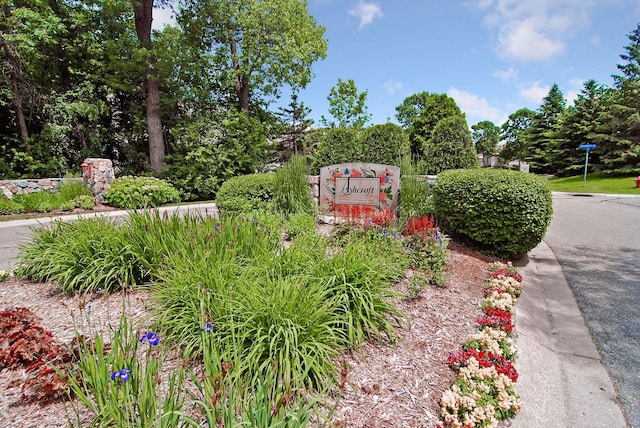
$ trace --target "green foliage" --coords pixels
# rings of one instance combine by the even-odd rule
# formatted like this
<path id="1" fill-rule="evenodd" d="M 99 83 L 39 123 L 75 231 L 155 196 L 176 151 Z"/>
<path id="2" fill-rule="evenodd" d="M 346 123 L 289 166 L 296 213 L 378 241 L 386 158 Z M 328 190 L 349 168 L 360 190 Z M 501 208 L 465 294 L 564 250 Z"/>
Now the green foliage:
<path id="1" fill-rule="evenodd" d="M 90 209 L 94 208 L 95 204 L 94 198 L 92 196 L 84 195 L 81 195 L 77 196 L 71 201 L 74 207 L 76 207 L 84 209 Z"/>
<path id="2" fill-rule="evenodd" d="M 287 239 L 294 239 L 301 236 L 315 234 L 316 230 L 316 216 L 306 213 L 291 214 L 286 220 L 284 225 L 285 233 Z"/>
<path id="3" fill-rule="evenodd" d="M 461 168 L 473 168 L 478 166 L 478 162 L 471 138 L 470 132 L 465 119 L 462 115 L 457 115 L 444 118 L 438 122 L 427 140 L 423 142 L 422 148 L 421 167 L 429 174 L 437 174 L 445 170 Z"/>
<path id="4" fill-rule="evenodd" d="M 524 254 L 536 246 L 543 238 L 551 219 L 552 211 L 552 202 L 551 193 L 545 180 L 534 175 L 514 171 L 489 169 L 477 169 L 475 170 L 459 170 L 445 171 L 439 175 L 433 188 L 435 214 L 450 234 L 462 235 L 470 239 L 488 253 L 504 257 L 516 257 Z"/>
<path id="5" fill-rule="evenodd" d="M 396 295 L 391 286 L 401 278 L 406 267 L 407 259 L 401 255 L 401 248 L 395 239 L 374 229 L 350 232 L 343 247 L 331 257 L 325 258 L 309 268 L 309 281 L 323 285 L 326 291 L 336 318 L 334 327 L 340 336 L 344 347 L 357 348 L 366 340 L 375 339 L 380 341 L 384 339 L 395 341 L 394 325 L 401 323 L 402 315 L 389 299 Z"/>
<path id="6" fill-rule="evenodd" d="M 216 196 L 216 204 L 221 211 L 242 212 L 249 212 L 255 209 L 268 208 L 274 195 L 274 190 L 276 175 L 269 173 L 259 173 L 234 177 L 229 179 L 222 184 Z"/>
<path id="7" fill-rule="evenodd" d="M 286 217 L 295 214 L 312 214 L 315 210 L 315 204 L 306 178 L 308 174 L 307 158 L 295 154 L 287 163 L 276 170 L 273 185 L 273 191 L 272 204 L 275 211 L 282 214 Z"/>
<path id="8" fill-rule="evenodd" d="M 283 85 L 289 85 L 293 90 L 304 88 L 312 77 L 312 63 L 326 56 L 327 41 L 324 37 L 325 28 L 317 24 L 308 11 L 307 3 L 296 0 L 250 0 L 241 2 L 215 1 L 211 0 L 191 3 L 181 10 L 179 19 L 188 35 L 187 45 L 194 48 L 196 55 L 213 56 L 216 72 L 215 79 L 220 81 L 226 97 L 231 93 L 238 109 L 248 113 L 250 105 L 258 105 L 261 99 L 279 95 Z"/>
<path id="9" fill-rule="evenodd" d="M 0 214 L 18 214 L 28 212 L 49 212 L 58 209 L 65 210 L 70 210 L 76 207 L 88 209 L 93 208 L 94 204 L 91 192 L 81 181 L 75 180 L 64 180 L 57 191 L 53 192 L 47 192 L 40 190 L 33 192 L 16 195 L 9 201 L 5 200 L 4 198 L 0 199 Z"/>
<path id="10" fill-rule="evenodd" d="M 433 213 L 432 193 L 432 187 L 427 178 L 423 175 L 416 161 L 412 161 L 410 157 L 406 157 L 402 160 L 401 167 L 402 174 L 398 208 L 400 214 L 400 218 L 405 220 L 411 217 L 429 215 Z"/>
<path id="11" fill-rule="evenodd" d="M 411 126 L 409 130 L 409 137 L 412 154 L 422 157 L 424 145 L 431 137 L 433 132 L 440 121 L 446 118 L 453 117 L 460 117 L 466 122 L 463 114 L 453 99 L 445 94 L 428 94 L 425 96 L 421 96 L 418 105 L 414 108 L 412 107 L 409 111 L 418 112 L 417 116 L 410 120 Z M 417 110 L 420 106 L 421 110 Z"/>
<path id="12" fill-rule="evenodd" d="M 420 93 L 411 95 L 403 100 L 402 104 L 396 107 L 396 117 L 404 129 L 408 130 L 412 128 L 414 120 L 419 116 L 421 112 L 427 105 L 431 101 L 429 101 L 432 96 L 433 95 L 426 91 Z"/>
<path id="13" fill-rule="evenodd" d="M 92 196 L 91 190 L 86 186 L 82 180 L 63 180 L 61 184 L 58 192 L 64 200 L 73 200 L 79 196 Z"/>
<path id="14" fill-rule="evenodd" d="M 557 84 L 554 84 L 544 98 L 530 126 L 527 131 L 528 147 L 528 155 L 524 158 L 530 165 L 531 171 L 537 173 L 552 173 L 557 169 L 554 164 L 555 162 L 555 152 L 558 148 L 561 142 L 559 138 L 559 122 L 561 117 L 565 110 L 566 102 L 562 93 Z"/>
<path id="15" fill-rule="evenodd" d="M 111 183 L 104 200 L 105 204 L 111 205 L 120 208 L 133 209 L 149 207 L 156 207 L 167 204 L 180 202 L 178 191 L 170 184 L 162 180 L 152 177 L 140 177 L 124 176 L 118 178 Z"/>
<path id="16" fill-rule="evenodd" d="M 167 158 L 167 164 L 163 171 L 163 176 L 178 189 L 183 200 L 206 200 L 213 199 L 221 184 L 232 177 L 253 172 L 265 157 L 266 149 L 266 127 L 256 119 L 248 118 L 244 113 L 232 112 L 212 117 L 200 117 L 195 120 L 191 119 L 183 125 L 174 128 L 173 132 L 177 139 L 173 152 Z"/>
<path id="17" fill-rule="evenodd" d="M 501 128 L 490 121 L 482 121 L 470 127 L 473 129 L 472 137 L 477 153 L 490 154 L 495 153 L 497 146 L 500 141 L 500 136 Z"/>
<path id="18" fill-rule="evenodd" d="M 321 120 L 324 126 L 331 128 L 361 128 L 371 119 L 371 115 L 367 113 L 366 99 L 367 97 L 367 91 L 359 93 L 353 79 L 345 81 L 339 78 L 336 86 L 332 87 L 329 95 L 327 99 L 329 102 L 329 112 L 336 121 L 327 119 L 323 116 Z"/>
<path id="19" fill-rule="evenodd" d="M 361 136 L 365 162 L 393 165 L 398 165 L 401 159 L 410 154 L 410 146 L 408 136 L 400 126 L 392 123 L 385 123 L 387 124 L 374 125 L 365 129 Z"/>
<path id="20" fill-rule="evenodd" d="M 508 119 L 502 126 L 502 139 L 506 145 L 501 151 L 499 157 L 504 162 L 508 162 L 515 159 L 524 160 L 528 153 L 529 147 L 528 131 L 535 117 L 536 113 L 528 109 L 524 108 L 518 110 L 510 115 Z"/>
<path id="21" fill-rule="evenodd" d="M 318 171 L 320 167 L 330 165 L 351 162 L 365 162 L 365 149 L 360 136 L 361 130 L 354 128 L 328 128 L 318 132 L 319 143 L 314 154 L 313 165 L 313 169 Z"/>
<path id="22" fill-rule="evenodd" d="M 91 414 L 91 426 L 102 426 L 171 427 L 184 426 L 180 423 L 183 418 L 195 424 L 194 420 L 180 413 L 185 403 L 186 395 L 183 384 L 185 380 L 185 368 L 177 367 L 170 376 L 166 385 L 161 384 L 166 371 L 165 366 L 169 349 L 162 341 L 148 343 L 137 336 L 135 327 L 127 318 L 124 309 L 109 344 L 100 334 L 96 334 L 90 339 L 79 335 L 79 363 L 75 366 L 67 367 L 67 371 L 74 374 L 68 377 L 70 395 L 77 399 L 71 402 L 76 421 L 80 425 L 86 409 Z M 161 391 L 165 385 L 167 390 Z"/>
<path id="23" fill-rule="evenodd" d="M 130 235 L 127 230 L 111 219 L 99 217 L 90 219 L 79 219 L 72 222 L 55 221 L 47 227 L 34 229 L 32 240 L 20 246 L 21 275 L 39 281 L 51 281 L 57 283 L 65 293 L 84 292 L 95 292 L 100 289 L 106 292 L 119 290 L 122 285 L 130 286 L 141 283 L 146 277 L 140 264 L 131 250 Z"/>

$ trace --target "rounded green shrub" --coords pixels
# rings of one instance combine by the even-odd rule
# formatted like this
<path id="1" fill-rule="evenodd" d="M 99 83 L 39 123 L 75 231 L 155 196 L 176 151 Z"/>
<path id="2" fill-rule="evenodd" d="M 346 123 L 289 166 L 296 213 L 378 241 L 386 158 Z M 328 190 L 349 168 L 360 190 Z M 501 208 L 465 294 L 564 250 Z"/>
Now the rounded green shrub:
<path id="1" fill-rule="evenodd" d="M 274 186 L 275 174 L 271 173 L 259 173 L 234 177 L 224 182 L 221 186 L 216 195 L 216 203 L 219 209 L 223 211 L 245 212 L 251 210 L 263 208 L 267 208 L 274 194 Z"/>
<path id="2" fill-rule="evenodd" d="M 545 179 L 534 175 L 517 171 L 491 169 L 473 169 L 469 170 L 448 170 L 439 174 L 433 187 L 433 195 L 434 209 L 436 216 L 449 234 L 461 235 L 468 238 L 484 252 L 507 258 L 521 256 L 541 242 L 551 220 L 552 212 L 552 202 L 551 191 Z"/>
<path id="3" fill-rule="evenodd" d="M 155 207 L 171 203 L 179 203 L 180 199 L 178 191 L 170 184 L 162 180 L 152 177 L 143 177 L 123 176 L 112 182 L 105 196 L 104 202 L 109 205 L 120 208 L 133 209 L 148 207 Z"/>
<path id="4" fill-rule="evenodd" d="M 378 124 L 365 129 L 361 139 L 365 147 L 363 161 L 373 163 L 393 165 L 398 165 L 401 159 L 409 155 L 411 150 L 408 135 L 401 126 L 392 123 Z M 366 147 L 375 148 L 367 151 Z"/>

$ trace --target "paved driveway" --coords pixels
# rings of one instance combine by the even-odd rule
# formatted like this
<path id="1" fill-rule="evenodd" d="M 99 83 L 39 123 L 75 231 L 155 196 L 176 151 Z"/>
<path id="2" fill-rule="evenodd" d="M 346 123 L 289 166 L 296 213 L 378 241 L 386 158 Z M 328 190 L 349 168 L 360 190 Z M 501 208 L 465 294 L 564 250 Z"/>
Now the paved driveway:
<path id="1" fill-rule="evenodd" d="M 587 324 L 612 379 L 618 390 L 628 421 L 633 428 L 640 428 L 640 346 L 640 197 L 595 196 L 582 196 L 560 193 L 554 195 L 554 213 L 552 222 L 544 240 L 553 250 L 563 269 Z"/>

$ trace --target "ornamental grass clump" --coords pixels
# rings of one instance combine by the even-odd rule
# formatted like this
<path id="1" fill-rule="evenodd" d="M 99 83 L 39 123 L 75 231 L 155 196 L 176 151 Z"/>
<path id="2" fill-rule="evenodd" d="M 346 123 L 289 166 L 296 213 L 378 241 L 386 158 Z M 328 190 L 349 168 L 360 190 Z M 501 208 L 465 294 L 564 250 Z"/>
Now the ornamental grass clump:
<path id="1" fill-rule="evenodd" d="M 444 392 L 440 402 L 442 415 L 445 425 L 458 428 L 469 427 L 497 427 L 500 420 L 514 417 L 522 408 L 522 401 L 516 393 L 514 385 L 518 378 L 518 374 L 513 364 L 516 353 L 515 345 L 511 337 L 513 329 L 513 314 L 517 298 L 522 292 L 522 277 L 511 264 L 495 263 L 489 266 L 485 287 L 485 296 L 483 305 L 484 315 L 477 319 L 480 330 L 468 336 L 461 349 L 448 357 L 449 366 L 458 372 L 458 376 L 452 387 Z"/>
<path id="2" fill-rule="evenodd" d="M 120 289 L 123 285 L 130 286 L 142 283 L 147 277 L 146 273 L 133 252 L 128 231 L 115 220 L 103 217 L 80 219 L 69 222 L 58 220 L 45 227 L 34 229 L 32 240 L 20 246 L 20 267 L 17 272 L 22 276 L 38 281 L 51 281 L 59 285 L 64 293 L 96 292 L 99 288 L 109 293 Z"/>

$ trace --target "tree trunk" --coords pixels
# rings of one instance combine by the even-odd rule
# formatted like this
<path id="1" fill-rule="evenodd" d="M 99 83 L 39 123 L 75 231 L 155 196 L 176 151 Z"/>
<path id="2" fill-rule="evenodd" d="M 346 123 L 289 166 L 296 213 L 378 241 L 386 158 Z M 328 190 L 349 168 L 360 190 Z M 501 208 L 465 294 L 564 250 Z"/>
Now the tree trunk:
<path id="1" fill-rule="evenodd" d="M 22 107 L 22 100 L 19 87 L 18 78 L 22 73 L 22 69 L 16 48 L 11 42 L 6 40 L 4 37 L 0 37 L 5 52 L 7 56 L 7 61 L 9 65 L 9 73 L 11 77 L 13 100 L 14 107 L 16 112 L 16 116 L 19 128 L 20 139 L 25 143 L 28 141 L 28 131 Z M 26 145 L 26 151 L 30 150 Z"/>
<path id="2" fill-rule="evenodd" d="M 155 175 L 160 175 L 164 164 L 165 154 L 165 150 L 162 129 L 158 73 L 156 67 L 156 59 L 152 52 L 151 34 L 152 14 L 154 0 L 132 0 L 132 5 L 134 10 L 136 33 L 141 46 L 149 51 L 147 69 L 144 74 L 143 79 L 143 90 L 146 103 L 146 114 L 150 161 L 152 169 Z"/>
<path id="3" fill-rule="evenodd" d="M 28 137 L 28 131 L 22 108 L 20 94 L 17 80 L 15 76 L 12 76 L 12 85 L 14 101 L 14 105 L 16 112 L 17 119 L 19 127 L 19 131 L 21 140 L 25 143 L 27 143 Z M 28 153 L 28 146 L 27 151 Z"/>
<path id="4" fill-rule="evenodd" d="M 248 76 L 239 73 L 240 68 L 239 61 L 237 54 L 237 46 L 232 32 L 230 30 L 230 46 L 234 69 L 237 73 L 235 79 L 235 90 L 238 101 L 238 105 L 239 109 L 249 116 L 249 87 Z"/>

